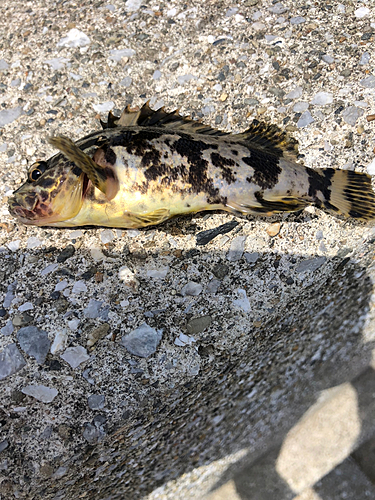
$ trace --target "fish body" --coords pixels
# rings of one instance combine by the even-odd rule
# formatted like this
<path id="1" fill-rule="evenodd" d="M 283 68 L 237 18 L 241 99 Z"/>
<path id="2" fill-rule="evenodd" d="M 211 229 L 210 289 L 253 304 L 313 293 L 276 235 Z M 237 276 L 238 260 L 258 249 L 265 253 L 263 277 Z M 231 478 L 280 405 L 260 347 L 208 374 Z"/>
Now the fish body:
<path id="1" fill-rule="evenodd" d="M 275 213 L 297 211 L 311 204 L 330 212 L 364 220 L 375 218 L 375 196 L 371 187 L 371 179 L 367 174 L 331 169 L 310 169 L 297 162 L 297 144 L 276 126 L 254 121 L 245 133 L 234 135 L 213 129 L 199 122 L 181 117 L 177 112 L 153 111 L 146 105 L 137 112 L 126 109 L 119 119 L 110 114 L 107 123 L 102 123 L 103 130 L 93 133 L 74 143 L 65 137 L 54 137 L 49 141 L 61 151 L 46 162 L 38 162 L 30 167 L 27 182 L 20 187 L 9 201 L 10 212 L 24 223 L 45 226 L 70 227 L 92 225 L 125 228 L 137 228 L 160 223 L 176 215 L 207 210 L 223 210 L 238 214 L 254 214 L 271 215 Z"/>

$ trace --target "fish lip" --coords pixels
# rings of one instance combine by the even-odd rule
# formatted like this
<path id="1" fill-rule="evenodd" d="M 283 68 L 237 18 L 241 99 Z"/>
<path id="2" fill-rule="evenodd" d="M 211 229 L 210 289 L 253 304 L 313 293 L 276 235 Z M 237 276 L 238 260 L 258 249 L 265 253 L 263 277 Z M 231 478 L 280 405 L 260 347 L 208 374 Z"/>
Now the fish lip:
<path id="1" fill-rule="evenodd" d="M 11 215 L 15 217 L 22 222 L 26 224 L 30 223 L 29 224 L 34 222 L 33 216 L 34 217 L 36 216 L 35 215 L 32 210 L 28 210 L 27 208 L 23 206 L 15 200 L 13 202 L 9 201 L 9 211 Z M 34 210 L 38 203 L 38 201 L 35 205 L 33 210 Z M 26 217 L 26 214 L 30 214 L 30 217 Z"/>

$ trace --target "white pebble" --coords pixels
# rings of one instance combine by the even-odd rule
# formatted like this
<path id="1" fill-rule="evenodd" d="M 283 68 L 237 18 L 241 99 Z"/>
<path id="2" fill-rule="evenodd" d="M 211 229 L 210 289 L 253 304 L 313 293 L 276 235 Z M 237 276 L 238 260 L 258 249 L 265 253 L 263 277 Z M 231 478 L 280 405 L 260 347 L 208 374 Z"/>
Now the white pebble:
<path id="1" fill-rule="evenodd" d="M 169 271 L 169 267 L 167 265 L 167 267 L 155 269 L 151 269 L 146 272 L 147 277 L 154 279 L 165 279 Z"/>
<path id="2" fill-rule="evenodd" d="M 75 318 L 73 319 L 68 321 L 67 324 L 70 329 L 70 330 L 75 331 L 77 330 L 80 323 L 79 319 Z"/>
<path id="3" fill-rule="evenodd" d="M 116 49 L 110 50 L 110 54 L 109 59 L 117 62 L 121 61 L 122 58 L 126 57 L 130 57 L 134 56 L 136 52 L 132 49 L 127 48 L 125 49 Z"/>
<path id="4" fill-rule="evenodd" d="M 82 236 L 83 236 L 83 232 L 80 230 L 74 230 L 72 231 L 71 231 L 69 235 L 69 239 L 76 239 Z"/>
<path id="5" fill-rule="evenodd" d="M 67 342 L 68 336 L 65 329 L 58 331 L 55 336 L 55 337 L 50 349 L 52 355 L 59 351 L 65 348 Z"/>
<path id="6" fill-rule="evenodd" d="M 370 9 L 366 7 L 361 7 L 354 11 L 354 13 L 355 17 L 360 18 L 366 17 L 370 12 Z"/>
<path id="7" fill-rule="evenodd" d="M 125 3 L 125 7 L 126 11 L 130 12 L 134 12 L 138 10 L 140 7 L 142 3 L 142 0 L 127 0 Z"/>
<path id="8" fill-rule="evenodd" d="M 237 6 L 232 8 L 228 9 L 226 13 L 225 12 L 225 17 L 229 18 L 230 17 L 236 14 L 237 14 L 238 10 Z"/>
<path id="9" fill-rule="evenodd" d="M 199 283 L 193 282 L 191 281 L 186 284 L 181 290 L 181 294 L 184 296 L 196 296 L 200 294 L 203 288 Z"/>
<path id="10" fill-rule="evenodd" d="M 84 33 L 75 28 L 73 28 L 68 32 L 66 37 L 62 38 L 57 44 L 58 48 L 60 46 L 75 48 L 76 47 L 83 47 L 88 45 L 91 43 L 89 37 Z"/>
<path id="11" fill-rule="evenodd" d="M 316 105 L 325 105 L 333 102 L 333 94 L 326 92 L 321 92 L 317 93 L 313 99 L 312 98 L 311 104 Z"/>
<path id="12" fill-rule="evenodd" d="M 30 249 L 36 248 L 42 245 L 43 242 L 37 238 L 35 237 L 29 237 L 27 241 L 27 248 Z"/>
<path id="13" fill-rule="evenodd" d="M 77 293 L 75 294 L 82 293 L 83 293 L 87 291 L 87 285 L 82 281 L 77 281 L 74 285 L 72 291 L 72 293 Z"/>
<path id="14" fill-rule="evenodd" d="M 67 348 L 61 356 L 61 358 L 65 360 L 73 369 L 77 368 L 80 364 L 88 360 L 91 357 L 87 354 L 87 350 L 82 346 L 78 345 L 78 346 Z"/>
<path id="15" fill-rule="evenodd" d="M 196 78 L 194 75 L 190 74 L 185 74 L 187 75 L 182 75 L 177 77 L 177 80 L 180 85 L 184 85 L 186 83 L 192 81 L 190 80 L 195 80 Z"/>
<path id="16" fill-rule="evenodd" d="M 11 242 L 7 243 L 7 247 L 13 252 L 17 251 L 20 247 L 20 240 L 15 240 L 13 241 L 9 241 Z"/>
<path id="17" fill-rule="evenodd" d="M 98 262 L 104 260 L 105 260 L 105 256 L 99 248 L 91 248 L 90 251 L 91 256 L 94 261 Z"/>
<path id="18" fill-rule="evenodd" d="M 193 337 L 182 333 L 175 339 L 174 343 L 175 345 L 183 347 L 187 345 L 192 345 L 192 343 L 196 342 L 196 339 Z"/>
<path id="19" fill-rule="evenodd" d="M 9 67 L 8 63 L 3 59 L 1 59 L 0 62 L 0 71 L 3 70 L 7 70 Z"/>
<path id="20" fill-rule="evenodd" d="M 19 306 L 18 310 L 21 312 L 28 311 L 28 310 L 32 310 L 34 307 L 32 303 L 31 302 L 27 302 Z"/>
<path id="21" fill-rule="evenodd" d="M 367 167 L 367 171 L 369 175 L 375 175 L 375 158 Z"/>
<path id="22" fill-rule="evenodd" d="M 289 10 L 288 8 L 284 6 L 281 2 L 277 2 L 277 3 L 273 5 L 274 6 L 268 8 L 269 11 L 274 14 L 282 14 Z"/>
<path id="23" fill-rule="evenodd" d="M 58 264 L 56 263 L 49 265 L 41 271 L 41 275 L 44 276 L 54 271 L 58 268 Z"/>
<path id="24" fill-rule="evenodd" d="M 298 120 L 297 125 L 298 128 L 302 128 L 314 122 L 314 120 L 310 112 L 309 111 L 305 111 Z"/>
<path id="25" fill-rule="evenodd" d="M 229 251 L 227 255 L 227 259 L 232 262 L 239 261 L 242 257 L 244 251 L 244 247 L 247 236 L 238 236 L 233 239 Z"/>
<path id="26" fill-rule="evenodd" d="M 285 99 L 295 99 L 301 97 L 303 92 L 303 88 L 301 86 L 297 86 L 292 90 L 285 96 Z"/>
<path id="27" fill-rule="evenodd" d="M 81 80 L 82 78 L 82 76 L 78 74 L 71 72 L 70 73 L 69 71 L 68 76 L 71 78 L 76 81 Z"/>
<path id="28" fill-rule="evenodd" d="M 365 109 L 369 106 L 368 102 L 364 101 L 354 101 L 354 105 L 357 107 L 363 108 Z"/>
<path id="29" fill-rule="evenodd" d="M 257 31 L 261 31 L 262 30 L 266 27 L 264 23 L 258 22 L 256 22 L 252 24 L 252 28 Z"/>
<path id="30" fill-rule="evenodd" d="M 122 266 L 118 271 L 118 275 L 119 279 L 123 282 L 124 286 L 128 288 L 133 291 L 137 291 L 139 284 L 138 280 L 136 278 L 134 273 L 126 266 Z"/>
<path id="31" fill-rule="evenodd" d="M 5 326 L 0 329 L 0 331 L 3 335 L 7 336 L 12 334 L 14 330 L 13 324 L 11 320 L 7 320 L 9 321 L 5 324 Z"/>
<path id="32" fill-rule="evenodd" d="M 293 25 L 297 25 L 305 22 L 306 21 L 305 18 L 301 17 L 302 16 L 299 16 L 291 18 L 290 23 Z"/>
<path id="33" fill-rule="evenodd" d="M 309 106 L 310 105 L 306 102 L 301 101 L 303 102 L 298 102 L 294 105 L 293 110 L 295 112 L 303 112 L 307 110 Z"/>
<path id="34" fill-rule="evenodd" d="M 136 230 L 127 230 L 125 234 L 129 237 L 132 238 L 136 237 L 140 234 L 141 234 L 139 230 L 135 229 Z"/>
<path id="35" fill-rule="evenodd" d="M 108 101 L 100 104 L 94 104 L 92 105 L 95 111 L 99 113 L 104 113 L 108 112 L 112 110 L 114 106 L 114 102 L 112 101 Z"/>
<path id="36" fill-rule="evenodd" d="M 28 385 L 21 390 L 22 393 L 33 397 L 39 401 L 46 403 L 51 403 L 58 393 L 57 389 L 47 387 L 43 385 Z"/>
<path id="37" fill-rule="evenodd" d="M 328 55 L 323 55 L 322 58 L 322 60 L 328 64 L 330 64 L 334 62 L 334 58 L 332 56 Z"/>
<path id="38" fill-rule="evenodd" d="M 367 51 L 362 54 L 359 64 L 362 65 L 367 65 L 370 61 L 371 56 L 369 52 L 368 53 Z"/>
<path id="39" fill-rule="evenodd" d="M 345 122 L 352 126 L 354 126 L 357 120 L 364 114 L 364 110 L 355 106 L 350 106 L 344 110 L 342 114 L 342 116 Z"/>
<path id="40" fill-rule="evenodd" d="M 44 62 L 49 65 L 50 65 L 53 70 L 59 70 L 63 69 L 66 64 L 69 63 L 69 59 L 62 57 L 58 57 L 60 58 L 54 58 L 49 60 L 45 60 Z"/>
<path id="41" fill-rule="evenodd" d="M 332 145 L 327 141 L 324 141 L 324 150 L 330 152 L 328 151 L 332 151 L 334 149 Z"/>
<path id="42" fill-rule="evenodd" d="M 245 290 L 240 288 L 236 290 L 236 291 L 239 298 L 233 300 L 233 305 L 234 305 L 242 309 L 243 311 L 248 312 L 250 311 L 251 307 Z"/>
<path id="43" fill-rule="evenodd" d="M 132 83 L 132 78 L 130 76 L 126 76 L 126 77 L 122 79 L 119 83 L 122 86 L 126 88 L 130 87 Z"/>
<path id="44" fill-rule="evenodd" d="M 101 238 L 102 243 L 105 244 L 112 242 L 115 238 L 115 236 L 112 230 L 108 229 L 106 229 L 102 231 L 100 236 Z"/>
<path id="45" fill-rule="evenodd" d="M 155 70 L 152 77 L 154 80 L 158 80 L 160 79 L 162 75 L 160 70 Z"/>

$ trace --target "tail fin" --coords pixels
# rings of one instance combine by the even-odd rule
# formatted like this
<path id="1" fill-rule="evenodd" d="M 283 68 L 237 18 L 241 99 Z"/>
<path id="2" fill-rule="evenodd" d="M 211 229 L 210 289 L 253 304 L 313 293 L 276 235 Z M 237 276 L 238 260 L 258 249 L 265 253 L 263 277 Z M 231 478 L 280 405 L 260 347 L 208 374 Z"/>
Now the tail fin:
<path id="1" fill-rule="evenodd" d="M 325 210 L 333 214 L 341 214 L 347 217 L 363 220 L 370 220 L 375 219 L 375 194 L 372 188 L 371 177 L 365 173 L 361 173 L 345 170 L 337 170 L 329 168 L 314 172 L 322 174 L 325 179 L 330 179 L 330 186 L 321 191 L 323 195 L 324 199 L 321 204 L 320 196 L 316 204 Z"/>

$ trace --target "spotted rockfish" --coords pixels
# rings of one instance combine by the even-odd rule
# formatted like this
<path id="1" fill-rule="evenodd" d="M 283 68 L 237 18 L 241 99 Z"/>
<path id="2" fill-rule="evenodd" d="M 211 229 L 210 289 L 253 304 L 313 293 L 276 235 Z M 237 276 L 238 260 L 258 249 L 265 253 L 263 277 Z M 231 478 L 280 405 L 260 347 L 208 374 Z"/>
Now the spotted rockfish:
<path id="1" fill-rule="evenodd" d="M 311 169 L 297 162 L 297 142 L 276 126 L 254 120 L 247 131 L 235 135 L 214 129 L 198 121 L 182 117 L 177 112 L 167 113 L 164 108 L 154 111 L 146 104 L 137 112 L 126 107 L 119 119 L 110 112 L 107 123 L 102 123 L 103 130 L 93 133 L 75 142 L 63 136 L 52 137 L 49 142 L 62 152 L 47 160 L 34 163 L 28 171 L 28 179 L 9 199 L 9 211 L 22 222 L 28 224 L 65 227 L 92 225 L 126 228 L 137 228 L 160 223 L 176 215 L 207 210 L 223 210 L 236 214 L 255 214 L 268 215 L 299 210 L 311 204 L 332 214 L 367 220 L 375 218 L 375 196 L 371 186 L 371 178 L 367 174 L 329 168 Z"/>

